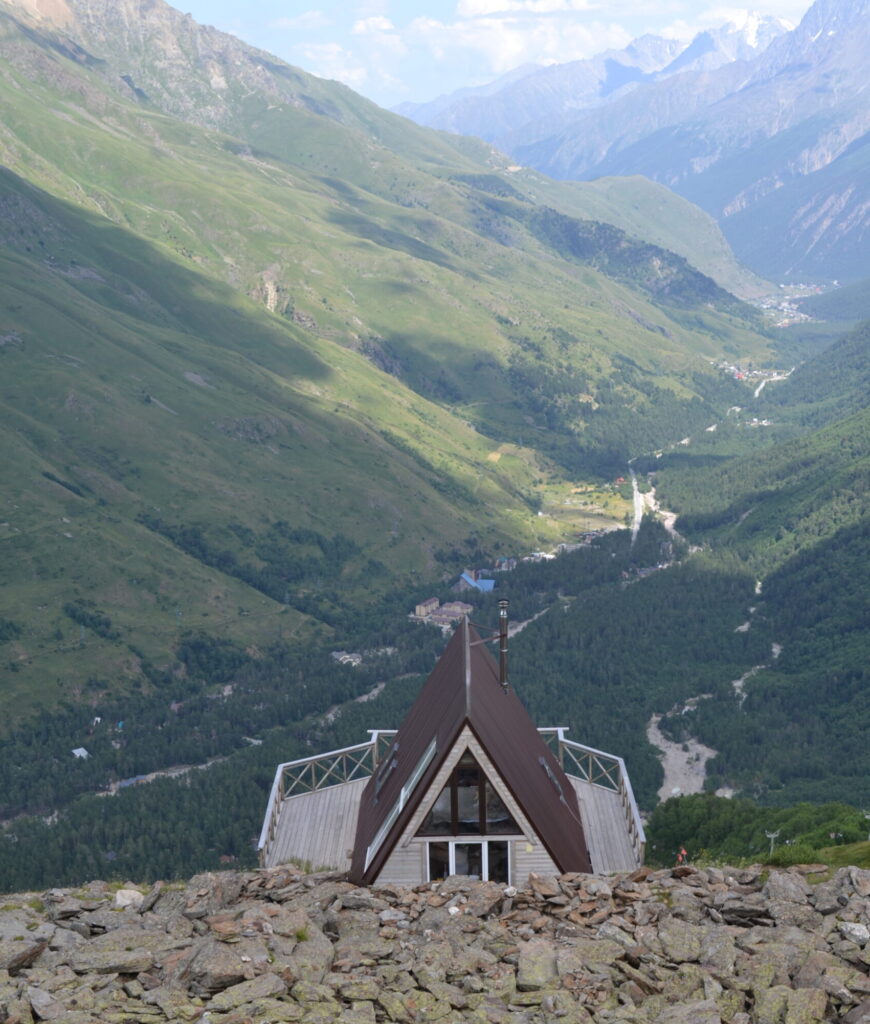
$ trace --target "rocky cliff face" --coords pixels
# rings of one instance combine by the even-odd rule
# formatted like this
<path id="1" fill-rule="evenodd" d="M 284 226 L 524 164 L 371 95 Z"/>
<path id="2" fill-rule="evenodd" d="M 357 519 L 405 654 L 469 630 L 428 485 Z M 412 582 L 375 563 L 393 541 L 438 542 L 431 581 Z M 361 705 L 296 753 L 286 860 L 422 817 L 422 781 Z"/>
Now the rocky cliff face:
<path id="1" fill-rule="evenodd" d="M 331 99 L 336 87 L 324 87 L 316 78 L 213 27 L 201 25 L 163 0 L 8 0 L 11 7 L 32 17 L 39 31 L 54 32 L 60 45 L 81 47 L 81 60 L 122 95 L 201 127 L 236 130 L 269 104 L 285 103 L 339 120 L 352 117 Z"/>
<path id="2" fill-rule="evenodd" d="M 379 1021 L 500 1024 L 507 1022 L 714 1024 L 808 1024 L 815 1021 L 870 1022 L 870 871 L 847 868 L 818 883 L 811 867 L 766 874 L 760 870 L 680 868 L 604 878 L 581 875 L 533 877 L 525 891 L 459 878 L 410 890 L 396 887 L 358 889 L 336 874 L 302 875 L 292 869 L 202 875 L 179 887 L 157 883 L 149 892 L 94 883 L 79 889 L 6 897 L 0 913 L 0 1021 L 8 1024 L 57 1019 L 68 1024 L 187 1021 L 234 1024 L 290 1021 L 374 1024 Z"/>

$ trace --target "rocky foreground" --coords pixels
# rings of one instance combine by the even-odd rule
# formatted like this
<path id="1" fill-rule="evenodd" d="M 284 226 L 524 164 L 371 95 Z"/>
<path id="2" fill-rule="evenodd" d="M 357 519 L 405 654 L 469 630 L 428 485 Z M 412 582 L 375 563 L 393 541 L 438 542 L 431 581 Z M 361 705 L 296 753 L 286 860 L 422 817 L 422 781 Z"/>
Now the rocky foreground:
<path id="1" fill-rule="evenodd" d="M 410 890 L 391 886 L 361 890 L 335 874 L 304 875 L 290 869 L 200 875 L 184 885 L 155 884 L 148 892 L 95 882 L 79 889 L 0 898 L 0 1023 L 55 1020 L 70 1024 L 124 1024 L 282 1022 L 373 1024 L 378 1021 L 500 1024 L 504 1022 L 660 1022 L 664 1024 L 804 1024 L 816 1021 L 870 1022 L 870 871 L 848 868 L 814 884 L 813 868 L 767 871 L 684 867 L 604 878 L 582 875 L 532 878 L 524 891 L 458 877 Z"/>

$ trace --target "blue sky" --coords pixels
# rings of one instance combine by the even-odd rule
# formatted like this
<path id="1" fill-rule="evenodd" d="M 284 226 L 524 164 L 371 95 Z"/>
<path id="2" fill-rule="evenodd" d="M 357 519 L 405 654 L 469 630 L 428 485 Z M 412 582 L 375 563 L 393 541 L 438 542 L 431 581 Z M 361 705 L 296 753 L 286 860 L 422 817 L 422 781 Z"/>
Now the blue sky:
<path id="1" fill-rule="evenodd" d="M 620 47 L 645 32 L 689 38 L 698 30 L 745 17 L 746 10 L 697 0 L 342 0 L 175 0 L 173 4 L 203 23 L 216 26 L 322 77 L 338 79 L 387 108 L 406 100 L 425 101 L 463 86 L 482 84 L 524 63 L 553 63 L 588 57 L 610 47 Z M 767 0 L 759 10 L 797 24 L 809 4 L 808 0 Z"/>

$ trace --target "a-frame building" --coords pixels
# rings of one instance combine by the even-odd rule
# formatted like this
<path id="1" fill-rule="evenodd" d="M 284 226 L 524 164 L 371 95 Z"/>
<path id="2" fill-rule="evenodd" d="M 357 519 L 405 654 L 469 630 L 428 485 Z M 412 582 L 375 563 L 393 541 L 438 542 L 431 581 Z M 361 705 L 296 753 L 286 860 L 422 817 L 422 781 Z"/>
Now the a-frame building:
<path id="1" fill-rule="evenodd" d="M 348 868 L 351 880 L 361 884 L 388 882 L 412 885 L 457 873 L 508 883 L 524 884 L 529 873 L 602 872 L 633 869 L 642 862 L 644 835 L 622 760 L 566 740 L 563 729 L 537 730 L 516 694 L 499 680 L 499 667 L 467 618 L 460 624 L 397 732 L 373 732 L 370 743 L 279 766 L 260 840 L 261 860 L 267 867 L 291 859 L 319 867 Z"/>

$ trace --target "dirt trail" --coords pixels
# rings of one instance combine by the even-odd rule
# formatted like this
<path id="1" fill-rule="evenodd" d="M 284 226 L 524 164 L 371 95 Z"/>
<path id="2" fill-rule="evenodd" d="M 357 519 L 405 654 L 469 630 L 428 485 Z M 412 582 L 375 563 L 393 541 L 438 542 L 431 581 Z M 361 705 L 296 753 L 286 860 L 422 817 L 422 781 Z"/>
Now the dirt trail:
<path id="1" fill-rule="evenodd" d="M 532 623 L 541 617 L 549 611 L 549 608 L 545 608 L 537 613 L 529 619 L 510 624 L 508 630 L 508 636 L 511 638 L 515 636 Z"/>
<path id="2" fill-rule="evenodd" d="M 706 762 L 718 754 L 715 750 L 691 739 L 684 744 L 669 740 L 658 727 L 663 715 L 657 714 L 652 716 L 647 727 L 647 737 L 650 743 L 661 751 L 661 759 L 664 771 L 664 781 L 658 792 L 659 800 L 663 801 L 673 796 L 702 793 L 706 776 Z"/>
<path id="3" fill-rule="evenodd" d="M 681 743 L 669 740 L 660 730 L 659 724 L 663 716 L 655 713 L 650 719 L 646 733 L 649 742 L 661 752 L 661 759 L 664 771 L 664 781 L 658 792 L 659 800 L 665 800 L 672 796 L 683 795 L 702 792 L 706 776 L 706 763 L 719 752 L 694 739 Z M 745 683 L 761 670 L 770 667 L 768 663 L 754 666 L 731 684 L 742 706 L 746 696 L 744 691 Z M 710 698 L 711 694 L 702 694 L 685 702 L 681 707 L 688 708 L 696 707 L 699 702 Z M 774 662 L 782 652 L 782 645 L 773 643 L 770 656 Z M 734 791 L 728 788 L 716 790 L 716 795 L 731 797 Z"/>

